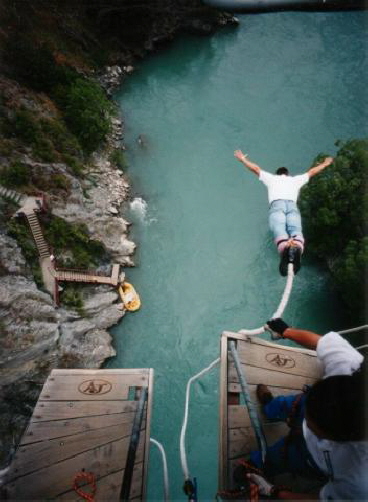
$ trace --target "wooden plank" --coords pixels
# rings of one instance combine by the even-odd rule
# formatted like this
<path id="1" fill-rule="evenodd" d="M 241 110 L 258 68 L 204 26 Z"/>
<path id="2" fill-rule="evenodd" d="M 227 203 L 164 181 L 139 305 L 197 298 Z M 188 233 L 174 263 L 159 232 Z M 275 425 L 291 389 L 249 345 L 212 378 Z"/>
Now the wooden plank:
<path id="1" fill-rule="evenodd" d="M 119 502 L 120 498 L 120 493 L 124 471 L 123 469 L 121 471 L 105 477 L 99 480 L 99 489 L 102 496 L 99 500 L 97 496 L 96 502 L 102 501 L 115 502 Z M 138 498 L 142 499 L 143 477 L 143 462 L 139 462 L 134 465 L 132 481 L 129 499 Z"/>
<path id="2" fill-rule="evenodd" d="M 130 438 L 127 437 L 94 449 L 92 455 L 90 451 L 81 453 L 73 457 L 23 476 L 21 472 L 17 473 L 19 477 L 14 479 L 6 485 L 9 500 L 45 500 L 49 498 L 53 498 L 70 490 L 72 486 L 75 475 L 81 471 L 92 472 L 97 476 L 97 482 L 99 478 L 121 470 L 121 466 L 125 465 Z M 142 436 L 137 452 L 136 462 L 142 462 L 143 458 L 143 454 L 144 436 Z"/>
<path id="3" fill-rule="evenodd" d="M 120 493 L 124 471 L 124 469 L 106 476 L 102 477 L 97 480 L 97 488 L 95 496 L 95 502 L 119 502 Z M 143 461 L 135 464 L 133 471 L 131 490 L 129 500 L 142 500 Z M 81 502 L 82 500 L 73 489 L 57 497 L 58 502 Z"/>
<path id="4" fill-rule="evenodd" d="M 232 405 L 228 407 L 228 429 L 235 428 L 239 428 L 250 427 L 251 425 L 248 412 L 245 405 Z"/>
<path id="5" fill-rule="evenodd" d="M 44 385 L 40 395 L 39 400 L 52 400 L 56 401 L 65 400 L 71 401 L 76 400 L 110 400 L 124 400 L 128 398 L 129 386 L 146 386 L 148 381 L 148 377 L 141 375 L 127 375 L 123 378 L 119 375 L 106 375 L 103 372 L 93 377 L 84 374 L 78 375 L 55 375 L 49 377 Z"/>
<path id="6" fill-rule="evenodd" d="M 253 451 L 258 449 L 257 441 L 253 429 L 250 427 L 240 427 L 242 428 L 229 429 L 229 457 L 230 459 L 249 454 L 250 451 Z"/>
<path id="7" fill-rule="evenodd" d="M 61 375 L 76 375 L 87 374 L 98 375 L 103 373 L 107 375 L 119 375 L 123 377 L 129 375 L 142 375 L 149 376 L 150 372 L 150 368 L 139 368 L 117 369 L 88 369 L 86 368 L 82 369 L 74 368 L 70 369 L 56 368 L 58 369 L 53 369 L 50 376 Z"/>
<path id="8" fill-rule="evenodd" d="M 229 459 L 230 459 L 248 456 L 251 451 L 255 451 L 259 449 L 256 437 L 253 428 L 249 426 L 250 427 L 244 427 L 232 429 L 229 429 Z M 268 446 L 271 446 L 280 439 L 288 434 L 290 428 L 283 422 L 263 423 L 263 428 Z"/>
<path id="9" fill-rule="evenodd" d="M 115 285 L 115 287 L 118 283 L 119 276 L 120 266 L 119 264 L 113 264 L 111 274 L 111 279 L 110 277 L 111 284 Z"/>
<path id="10" fill-rule="evenodd" d="M 315 356 L 317 352 L 314 350 L 307 349 L 297 346 L 293 346 L 283 345 L 280 343 L 271 342 L 264 339 L 256 337 L 257 336 L 244 335 L 240 333 L 224 331 L 221 335 L 229 339 L 239 340 L 244 342 L 253 343 L 270 347 L 281 347 L 285 350 L 293 352 L 293 353 L 298 352 Z"/>
<path id="11" fill-rule="evenodd" d="M 83 417 L 114 414 L 127 413 L 135 411 L 137 405 L 137 401 L 97 401 L 93 402 L 89 401 L 58 401 L 52 402 L 38 401 L 32 417 L 32 422 L 38 422 L 63 419 L 69 419 Z"/>
<path id="12" fill-rule="evenodd" d="M 219 415 L 220 419 L 219 430 L 219 472 L 218 476 L 219 480 L 219 489 L 221 490 L 226 489 L 227 481 L 227 475 L 228 471 L 227 467 L 228 447 L 228 414 L 227 391 L 227 375 L 228 369 L 227 365 L 228 363 L 227 352 L 228 354 L 227 345 L 227 338 L 221 336 L 220 355 L 220 396 Z"/>
<path id="13" fill-rule="evenodd" d="M 287 389 L 293 389 L 300 392 L 305 384 L 311 385 L 317 380 L 313 378 L 296 375 L 291 376 L 287 373 L 240 364 L 245 375 L 248 384 L 255 384 L 262 383 L 267 385 L 271 385 L 275 387 L 281 387 Z M 229 363 L 228 381 L 234 383 L 238 383 L 238 377 L 233 363 Z"/>
<path id="14" fill-rule="evenodd" d="M 85 451 L 91 450 L 120 439 L 130 436 L 133 423 L 107 427 L 63 437 L 20 446 L 16 451 L 14 467 L 23 474 L 40 469 L 52 463 L 56 463 L 79 454 Z"/>
<path id="15" fill-rule="evenodd" d="M 34 443 L 40 441 L 46 441 L 51 439 L 63 437 L 101 428 L 130 423 L 132 423 L 134 418 L 134 412 L 129 413 L 108 415 L 102 415 L 94 417 L 85 417 L 68 420 L 58 420 L 38 422 L 31 422 L 27 430 L 23 436 L 20 444 L 23 445 Z"/>
<path id="16" fill-rule="evenodd" d="M 316 378 L 322 378 L 322 371 L 320 363 L 315 356 L 305 354 L 296 352 L 291 352 L 283 349 L 282 346 L 276 347 L 271 347 L 260 344 L 238 341 L 237 350 L 241 363 L 270 370 L 282 371 L 284 373 L 306 377 L 314 376 Z"/>

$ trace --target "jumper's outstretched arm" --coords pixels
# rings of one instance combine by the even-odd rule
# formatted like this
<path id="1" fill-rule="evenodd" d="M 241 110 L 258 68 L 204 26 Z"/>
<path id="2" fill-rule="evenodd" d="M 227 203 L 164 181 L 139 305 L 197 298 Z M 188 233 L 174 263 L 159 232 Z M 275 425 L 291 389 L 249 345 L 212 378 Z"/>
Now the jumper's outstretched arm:
<path id="1" fill-rule="evenodd" d="M 261 167 L 256 164 L 248 160 L 247 155 L 248 154 L 244 154 L 241 150 L 237 150 L 234 152 L 234 156 L 246 167 L 258 176 L 260 175 Z"/>

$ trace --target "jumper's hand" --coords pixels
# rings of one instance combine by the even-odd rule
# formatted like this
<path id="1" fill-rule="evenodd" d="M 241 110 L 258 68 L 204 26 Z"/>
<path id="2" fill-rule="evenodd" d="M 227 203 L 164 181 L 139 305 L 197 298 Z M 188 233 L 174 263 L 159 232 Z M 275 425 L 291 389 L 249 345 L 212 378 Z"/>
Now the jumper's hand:
<path id="1" fill-rule="evenodd" d="M 333 157 L 329 156 L 327 157 L 326 157 L 323 163 L 324 163 L 326 167 L 333 163 L 334 159 Z"/>
<path id="2" fill-rule="evenodd" d="M 247 156 L 247 154 L 245 154 L 240 150 L 235 150 L 234 155 L 241 163 Z"/>

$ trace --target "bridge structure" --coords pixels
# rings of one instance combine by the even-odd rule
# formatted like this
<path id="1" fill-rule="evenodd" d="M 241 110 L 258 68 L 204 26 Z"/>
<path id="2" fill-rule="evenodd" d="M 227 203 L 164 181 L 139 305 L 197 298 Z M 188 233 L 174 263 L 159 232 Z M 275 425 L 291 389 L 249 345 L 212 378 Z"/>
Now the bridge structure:
<path id="1" fill-rule="evenodd" d="M 44 196 L 27 196 L 5 187 L 0 186 L 0 196 L 8 200 L 11 200 L 21 206 L 16 212 L 14 216 L 24 216 L 27 220 L 34 241 L 39 255 L 39 260 L 44 287 L 52 296 L 57 306 L 60 303 L 59 294 L 60 289 L 59 282 L 78 282 L 96 284 L 107 284 L 113 286 L 118 287 L 120 266 L 119 264 L 113 264 L 110 275 L 102 274 L 96 270 L 59 268 L 56 266 L 55 259 L 53 252 L 45 238 L 37 214 L 42 211 L 46 211 L 47 208 Z"/>

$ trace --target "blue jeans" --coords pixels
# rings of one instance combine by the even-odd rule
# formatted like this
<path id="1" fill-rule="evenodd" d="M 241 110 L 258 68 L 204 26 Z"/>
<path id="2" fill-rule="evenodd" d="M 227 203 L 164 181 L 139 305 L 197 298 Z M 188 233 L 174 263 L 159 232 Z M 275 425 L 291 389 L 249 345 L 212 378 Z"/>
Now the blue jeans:
<path id="1" fill-rule="evenodd" d="M 304 239 L 303 239 L 301 216 L 295 201 L 279 199 L 272 202 L 269 209 L 269 226 L 274 236 L 275 241 L 277 245 L 279 241 L 293 237 L 300 241 L 303 245 Z"/>
<path id="2" fill-rule="evenodd" d="M 256 467 L 261 468 L 263 467 L 266 475 L 273 476 L 287 472 L 294 474 L 310 475 L 318 477 L 322 475 L 312 458 L 307 448 L 301 428 L 304 417 L 304 411 L 306 394 L 304 394 L 301 398 L 293 414 L 291 432 L 288 436 L 282 438 L 274 444 L 267 448 L 266 461 L 264 466 L 262 466 L 262 459 L 260 451 L 255 451 L 251 453 L 250 460 Z M 290 416 L 293 404 L 297 395 L 274 397 L 268 404 L 263 406 L 263 410 L 269 420 L 286 421 Z"/>

